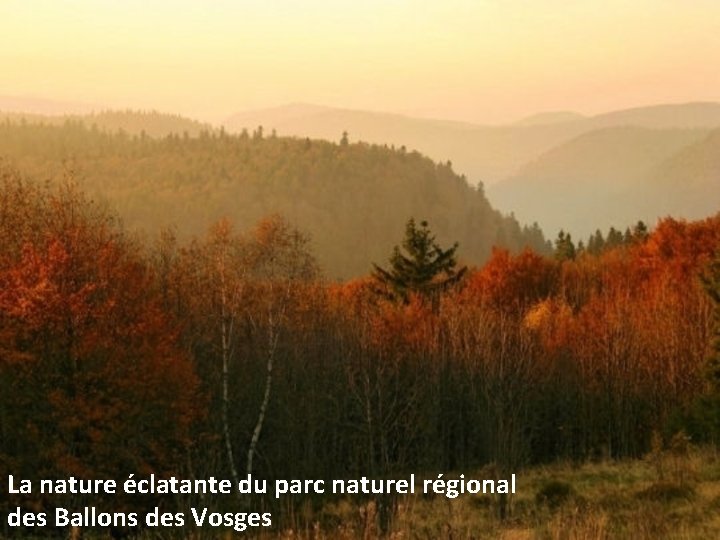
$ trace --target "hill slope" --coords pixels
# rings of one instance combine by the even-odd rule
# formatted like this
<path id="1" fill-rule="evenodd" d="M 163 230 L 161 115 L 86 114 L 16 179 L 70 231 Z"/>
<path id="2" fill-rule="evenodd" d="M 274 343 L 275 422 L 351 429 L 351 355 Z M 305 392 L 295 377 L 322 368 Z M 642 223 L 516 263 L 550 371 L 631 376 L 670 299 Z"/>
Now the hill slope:
<path id="1" fill-rule="evenodd" d="M 261 124 L 268 133 L 274 128 L 278 134 L 338 141 L 345 130 L 349 133 L 350 139 L 415 149 L 437 161 L 452 161 L 455 170 L 467 176 L 471 183 L 482 182 L 488 186 L 518 173 L 524 164 L 537 158 L 545 152 L 582 134 L 601 128 L 623 126 L 672 129 L 677 128 L 705 128 L 720 127 L 720 103 L 688 103 L 641 107 L 586 117 L 573 113 L 540 113 L 510 125 L 488 126 L 466 123 L 414 118 L 395 114 L 341 109 L 303 104 L 296 104 L 236 114 L 225 120 L 225 127 L 232 132 L 240 132 L 243 128 L 251 131 Z"/>
<path id="2" fill-rule="evenodd" d="M 715 130 L 706 137 L 683 149 L 653 169 L 645 178 L 645 185 L 653 185 L 656 191 L 657 205 L 662 215 L 680 215 L 689 219 L 697 219 L 720 212 L 720 130 Z"/>
<path id="3" fill-rule="evenodd" d="M 520 126 L 545 125 L 581 121 L 587 118 L 583 115 L 570 111 L 551 111 L 534 114 L 524 118 L 516 122 L 515 125 Z"/>
<path id="4" fill-rule="evenodd" d="M 651 128 L 711 128 L 720 126 L 720 103 L 706 102 L 693 102 L 680 104 L 665 104 L 627 109 L 605 113 L 590 118 L 590 127 L 595 128 L 617 126 L 633 126 Z"/>
<path id="5" fill-rule="evenodd" d="M 20 170 L 37 178 L 56 177 L 66 168 L 71 168 L 88 191 L 103 197 L 116 207 L 129 226 L 153 232 L 164 226 L 174 225 L 181 236 L 203 234 L 210 223 L 226 215 L 243 228 L 271 213 L 280 212 L 312 235 L 318 257 L 330 277 L 347 277 L 368 273 L 372 261 L 383 263 L 400 240 L 407 218 L 427 219 L 441 244 L 460 243 L 459 258 L 470 263 L 483 263 L 495 243 L 517 250 L 529 244 L 539 249 L 546 247 L 539 229 L 523 230 L 514 219 L 505 217 L 491 207 L 481 190 L 473 189 L 447 165 L 438 165 L 421 155 L 364 144 L 340 145 L 324 142 L 274 137 L 258 138 L 207 133 L 197 138 L 169 137 L 158 139 L 92 131 L 79 122 L 58 126 L 0 123 L 0 155 Z"/>
<path id="6" fill-rule="evenodd" d="M 576 236 L 587 236 L 597 228 L 606 229 L 612 225 L 623 228 L 642 219 L 654 224 L 658 217 L 668 214 L 680 217 L 706 217 L 701 211 L 688 214 L 684 208 L 659 202 L 666 198 L 660 192 L 666 190 L 652 180 L 666 159 L 707 136 L 706 130 L 654 129 L 631 127 L 612 127 L 586 133 L 544 154 L 539 158 L 523 167 L 517 175 L 490 187 L 488 194 L 492 202 L 503 210 L 513 210 L 520 220 L 537 221 L 549 236 L 553 236 L 561 229 L 569 230 Z"/>
<path id="7" fill-rule="evenodd" d="M 451 161 L 455 169 L 467 176 L 471 183 L 483 182 L 488 185 L 512 173 L 521 164 L 553 146 L 582 131 L 582 126 L 572 123 L 520 126 L 481 126 L 465 123 L 423 119 L 394 114 L 320 107 L 309 105 L 292 105 L 283 107 L 248 112 L 232 116 L 224 124 L 230 132 L 239 132 L 243 129 L 253 130 L 261 124 L 267 133 L 274 129 L 282 135 L 316 138 L 339 142 L 343 132 L 347 131 L 351 140 L 405 147 L 409 150 L 417 150 L 437 161 Z"/>

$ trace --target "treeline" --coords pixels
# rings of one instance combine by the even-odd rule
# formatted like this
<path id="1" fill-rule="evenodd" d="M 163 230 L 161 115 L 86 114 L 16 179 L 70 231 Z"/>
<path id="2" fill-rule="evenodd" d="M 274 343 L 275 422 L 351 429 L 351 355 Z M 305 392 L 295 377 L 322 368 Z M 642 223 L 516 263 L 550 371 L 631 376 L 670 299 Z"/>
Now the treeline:
<path id="1" fill-rule="evenodd" d="M 629 247 L 645 241 L 648 236 L 648 227 L 641 219 L 632 228 L 628 227 L 623 232 L 612 226 L 608 229 L 607 235 L 603 235 L 602 231 L 597 229 L 595 233 L 588 237 L 587 242 L 579 241 L 576 246 L 570 233 L 560 230 L 554 244 L 556 260 L 574 259 L 585 252 L 596 256 L 619 247 Z"/>
<path id="2" fill-rule="evenodd" d="M 410 294 L 405 301 L 391 301 L 378 294 L 371 277 L 334 285 L 323 282 L 305 236 L 279 217 L 267 218 L 248 231 L 237 232 L 227 220 L 217 224 L 205 235 L 183 243 L 167 232 L 149 246 L 132 239 L 109 214 L 71 186 L 43 188 L 5 172 L 0 189 L 0 475 L 27 478 L 126 478 L 128 474 L 204 478 L 208 477 L 317 478 L 397 477 L 410 472 L 429 474 L 492 464 L 499 475 L 539 462 L 643 455 L 654 433 L 669 435 L 684 427 L 699 439 L 719 435 L 698 409 L 707 387 L 706 367 L 713 330 L 713 305 L 701 282 L 720 240 L 720 217 L 692 223 L 666 219 L 641 242 L 597 256 L 586 254 L 561 262 L 527 251 L 515 255 L 498 248 L 484 267 L 472 270 L 435 302 Z M 133 509 L 158 505 L 169 510 L 194 502 L 190 499 L 91 499 L 75 496 L 71 504 Z M 38 495 L 3 497 L 4 508 L 50 509 L 68 499 Z M 252 504 L 276 511 L 276 525 L 299 516 L 300 497 L 276 502 L 269 497 Z M 203 500 L 203 506 L 237 506 L 237 500 Z"/>
<path id="3" fill-rule="evenodd" d="M 80 124 L 92 131 L 100 131 L 113 134 L 121 132 L 131 136 L 146 136 L 159 138 L 176 134 L 184 136 L 196 137 L 205 132 L 212 133 L 213 129 L 210 125 L 175 114 L 162 113 L 155 111 L 115 110 L 104 110 L 88 114 L 57 115 L 53 116 L 27 113 L 0 112 L 0 122 L 24 125 L 31 124 L 50 126 L 59 126 Z"/>
<path id="4" fill-rule="evenodd" d="M 523 227 L 512 217 L 504 216 L 492 208 L 482 191 L 472 187 L 447 164 L 437 164 L 415 152 L 360 143 L 345 144 L 275 137 L 259 128 L 252 133 L 229 135 L 222 132 L 201 131 L 197 137 L 172 134 L 162 138 L 94 130 L 79 121 L 56 126 L 10 122 L 0 123 L 0 156 L 30 177 L 45 179 L 73 173 L 89 195 L 109 201 L 130 228 L 152 232 L 172 225 L 181 240 L 202 234 L 212 223 L 229 215 L 241 229 L 248 228 L 268 214 L 280 213 L 311 236 L 314 251 L 328 277 L 335 279 L 362 276 L 369 270 L 371 261 L 384 258 L 393 245 L 388 231 L 401 230 L 408 216 L 415 215 L 428 218 L 442 242 L 460 242 L 466 262 L 478 265 L 487 260 L 494 244 L 517 252 L 528 246 L 543 253 L 551 250 L 538 226 Z"/>

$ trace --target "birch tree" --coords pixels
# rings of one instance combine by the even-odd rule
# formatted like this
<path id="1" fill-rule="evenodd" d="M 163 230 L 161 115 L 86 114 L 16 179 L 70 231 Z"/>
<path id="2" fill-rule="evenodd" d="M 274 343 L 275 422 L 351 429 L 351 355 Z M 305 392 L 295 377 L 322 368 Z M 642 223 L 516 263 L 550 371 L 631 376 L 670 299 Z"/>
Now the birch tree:
<path id="1" fill-rule="evenodd" d="M 263 394 L 247 452 L 246 473 L 251 475 L 261 434 L 264 427 L 273 388 L 273 372 L 276 360 L 280 337 L 288 315 L 297 284 L 317 278 L 318 268 L 308 249 L 308 238 L 279 216 L 272 216 L 258 223 L 250 239 L 248 252 L 253 277 L 257 287 L 260 291 L 261 304 L 256 315 L 251 318 L 256 322 L 258 317 L 263 317 L 266 337 L 265 346 L 265 377 Z"/>

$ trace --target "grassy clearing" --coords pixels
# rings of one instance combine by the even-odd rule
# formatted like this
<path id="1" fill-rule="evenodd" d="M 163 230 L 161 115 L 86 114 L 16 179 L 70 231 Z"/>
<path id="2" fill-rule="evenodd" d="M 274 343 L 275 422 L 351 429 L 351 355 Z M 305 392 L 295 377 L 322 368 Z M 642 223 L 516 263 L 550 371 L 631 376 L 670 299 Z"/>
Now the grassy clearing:
<path id="1" fill-rule="evenodd" d="M 589 463 L 581 465 L 560 464 L 533 468 L 518 474 L 518 492 L 510 501 L 509 515 L 503 520 L 499 519 L 497 495 L 464 495 L 452 500 L 440 496 L 428 497 L 418 495 L 399 499 L 387 537 L 397 539 L 473 539 L 496 538 L 507 540 L 590 540 L 617 539 L 647 540 L 668 539 L 686 540 L 720 538 L 720 458 L 716 450 L 698 450 L 685 447 L 653 451 L 645 460 Z M 368 539 L 382 537 L 378 528 L 379 514 L 374 503 L 360 505 L 345 500 L 328 504 L 309 521 L 313 525 L 280 531 L 271 538 L 324 539 Z"/>

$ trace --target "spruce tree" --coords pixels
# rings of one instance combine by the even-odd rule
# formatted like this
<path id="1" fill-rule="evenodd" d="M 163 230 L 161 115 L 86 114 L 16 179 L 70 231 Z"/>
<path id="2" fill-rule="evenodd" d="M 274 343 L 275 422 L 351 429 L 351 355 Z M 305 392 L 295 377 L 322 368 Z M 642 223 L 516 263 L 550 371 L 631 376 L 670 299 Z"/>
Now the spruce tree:
<path id="1" fill-rule="evenodd" d="M 590 240 L 588 246 L 588 250 L 591 254 L 596 255 L 600 255 L 605 248 L 605 239 L 602 232 L 598 228 L 594 235 L 590 237 Z"/>
<path id="2" fill-rule="evenodd" d="M 641 220 L 639 220 L 633 229 L 633 237 L 635 242 L 639 243 L 643 243 L 648 238 L 649 234 L 648 228 L 646 224 Z"/>
<path id="3" fill-rule="evenodd" d="M 555 242 L 555 257 L 557 261 L 573 260 L 576 256 L 576 249 L 571 237 L 571 233 L 566 233 L 561 229 Z"/>
<path id="4" fill-rule="evenodd" d="M 457 262 L 456 258 L 457 242 L 450 249 L 442 249 L 436 242 L 426 221 L 422 221 L 419 228 L 412 217 L 407 223 L 402 249 L 396 245 L 390 260 L 390 268 L 386 270 L 374 263 L 373 277 L 382 287 L 380 292 L 394 300 L 399 300 L 407 303 L 412 294 L 418 294 L 426 298 L 434 298 L 441 292 L 460 280 L 466 270 L 466 266 L 456 271 Z"/>
<path id="5" fill-rule="evenodd" d="M 622 245 L 624 240 L 623 235 L 620 231 L 611 226 L 608 233 L 605 245 L 607 249 L 611 249 Z"/>

